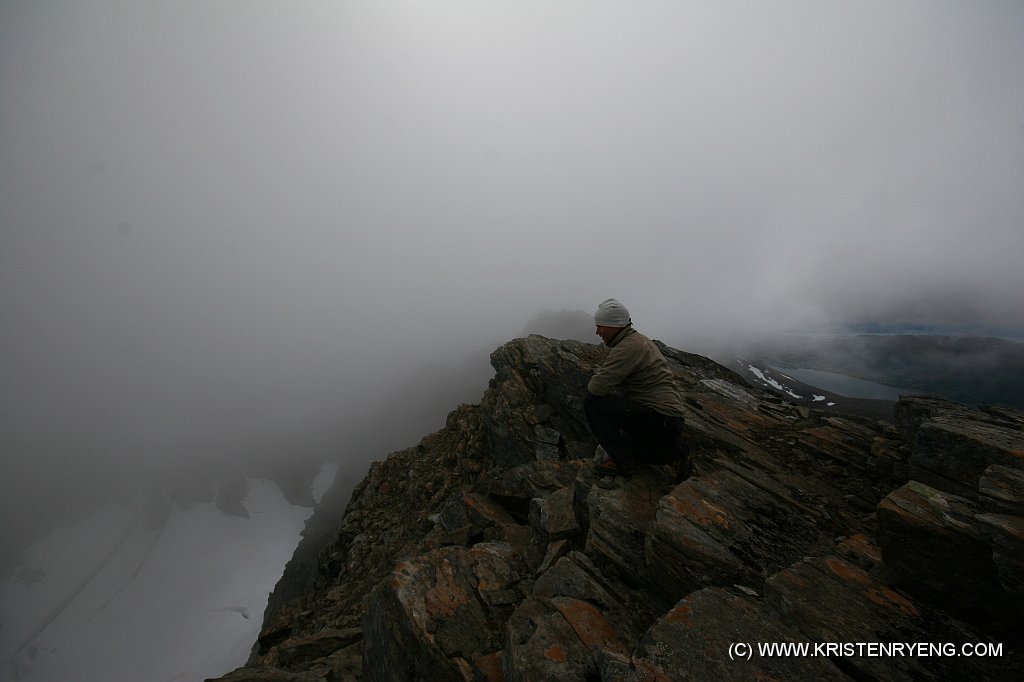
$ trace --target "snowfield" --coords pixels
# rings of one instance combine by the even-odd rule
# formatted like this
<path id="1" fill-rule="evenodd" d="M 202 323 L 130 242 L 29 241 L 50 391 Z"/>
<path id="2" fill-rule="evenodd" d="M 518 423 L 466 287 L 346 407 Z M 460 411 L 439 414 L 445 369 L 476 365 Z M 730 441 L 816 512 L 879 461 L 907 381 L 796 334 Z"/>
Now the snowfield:
<path id="1" fill-rule="evenodd" d="M 114 502 L 74 525 L 55 530 L 27 550 L 20 568 L 0 582 L 0 654 L 3 658 L 0 680 L 147 682 L 191 681 L 221 675 L 244 663 L 257 636 L 269 595 L 299 541 L 302 528 L 313 509 L 289 505 L 275 484 L 264 479 L 251 479 L 244 503 L 250 519 L 224 515 L 213 503 L 192 504 L 187 510 L 173 506 L 162 525 L 146 524 L 140 511 Z M 334 465 L 323 470 L 313 488 L 317 501 L 333 479 Z"/>

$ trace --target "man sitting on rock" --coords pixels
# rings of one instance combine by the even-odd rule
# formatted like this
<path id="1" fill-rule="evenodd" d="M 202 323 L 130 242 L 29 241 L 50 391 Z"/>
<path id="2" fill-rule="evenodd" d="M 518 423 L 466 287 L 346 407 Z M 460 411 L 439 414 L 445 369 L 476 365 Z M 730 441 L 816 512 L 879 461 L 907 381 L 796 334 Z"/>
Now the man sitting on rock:
<path id="1" fill-rule="evenodd" d="M 607 358 L 588 383 L 588 393 L 584 401 L 584 410 L 590 426 L 599 443 L 595 457 L 595 470 L 602 475 L 630 475 L 637 463 L 658 464 L 673 464 L 678 483 L 688 477 L 692 469 L 680 436 L 684 422 L 684 408 L 672 373 L 662 353 L 650 339 L 633 328 L 628 310 L 616 299 L 607 299 L 599 305 L 594 317 L 596 333 L 610 349 Z"/>

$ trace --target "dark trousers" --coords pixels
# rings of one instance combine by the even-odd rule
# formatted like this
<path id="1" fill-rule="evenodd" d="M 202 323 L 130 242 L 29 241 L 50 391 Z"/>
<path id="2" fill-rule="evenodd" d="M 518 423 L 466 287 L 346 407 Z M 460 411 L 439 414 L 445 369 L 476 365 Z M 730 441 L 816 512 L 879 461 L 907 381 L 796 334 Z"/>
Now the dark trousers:
<path id="1" fill-rule="evenodd" d="M 684 423 L 683 418 L 663 415 L 648 407 L 626 398 L 615 396 L 599 396 L 589 393 L 584 400 L 584 410 L 590 427 L 599 442 L 618 466 L 629 468 L 637 463 L 668 464 L 684 456 L 685 452 L 679 439 Z"/>

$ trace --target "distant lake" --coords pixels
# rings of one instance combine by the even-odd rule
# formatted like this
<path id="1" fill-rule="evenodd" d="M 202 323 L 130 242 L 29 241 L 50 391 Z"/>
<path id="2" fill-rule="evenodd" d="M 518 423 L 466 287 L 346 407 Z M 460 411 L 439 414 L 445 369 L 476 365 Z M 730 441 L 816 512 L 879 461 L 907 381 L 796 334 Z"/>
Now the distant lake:
<path id="1" fill-rule="evenodd" d="M 861 379 L 825 371 L 795 368 L 772 367 L 776 371 L 781 372 L 799 381 L 846 397 L 853 398 L 887 400 L 897 400 L 900 394 L 914 393 L 915 391 L 888 386 Z"/>

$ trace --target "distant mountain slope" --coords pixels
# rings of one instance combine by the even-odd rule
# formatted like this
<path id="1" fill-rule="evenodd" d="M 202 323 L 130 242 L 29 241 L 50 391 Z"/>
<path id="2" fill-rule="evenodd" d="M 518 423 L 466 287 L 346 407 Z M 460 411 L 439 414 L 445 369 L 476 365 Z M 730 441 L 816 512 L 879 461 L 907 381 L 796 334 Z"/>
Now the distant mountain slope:
<path id="1" fill-rule="evenodd" d="M 828 390 L 822 387 L 805 383 L 786 373 L 770 366 L 765 361 L 737 358 L 729 365 L 751 385 L 776 393 L 792 404 L 805 406 L 826 412 L 892 421 L 895 400 L 889 400 L 854 397 Z"/>
<path id="2" fill-rule="evenodd" d="M 1020 389 L 1024 382 L 1024 344 L 1000 338 L 922 335 L 816 335 L 812 336 L 788 335 L 754 342 L 744 349 L 744 353 L 769 365 L 826 371 L 940 396 L 971 405 L 992 404 L 1024 408 L 1024 396 Z"/>

